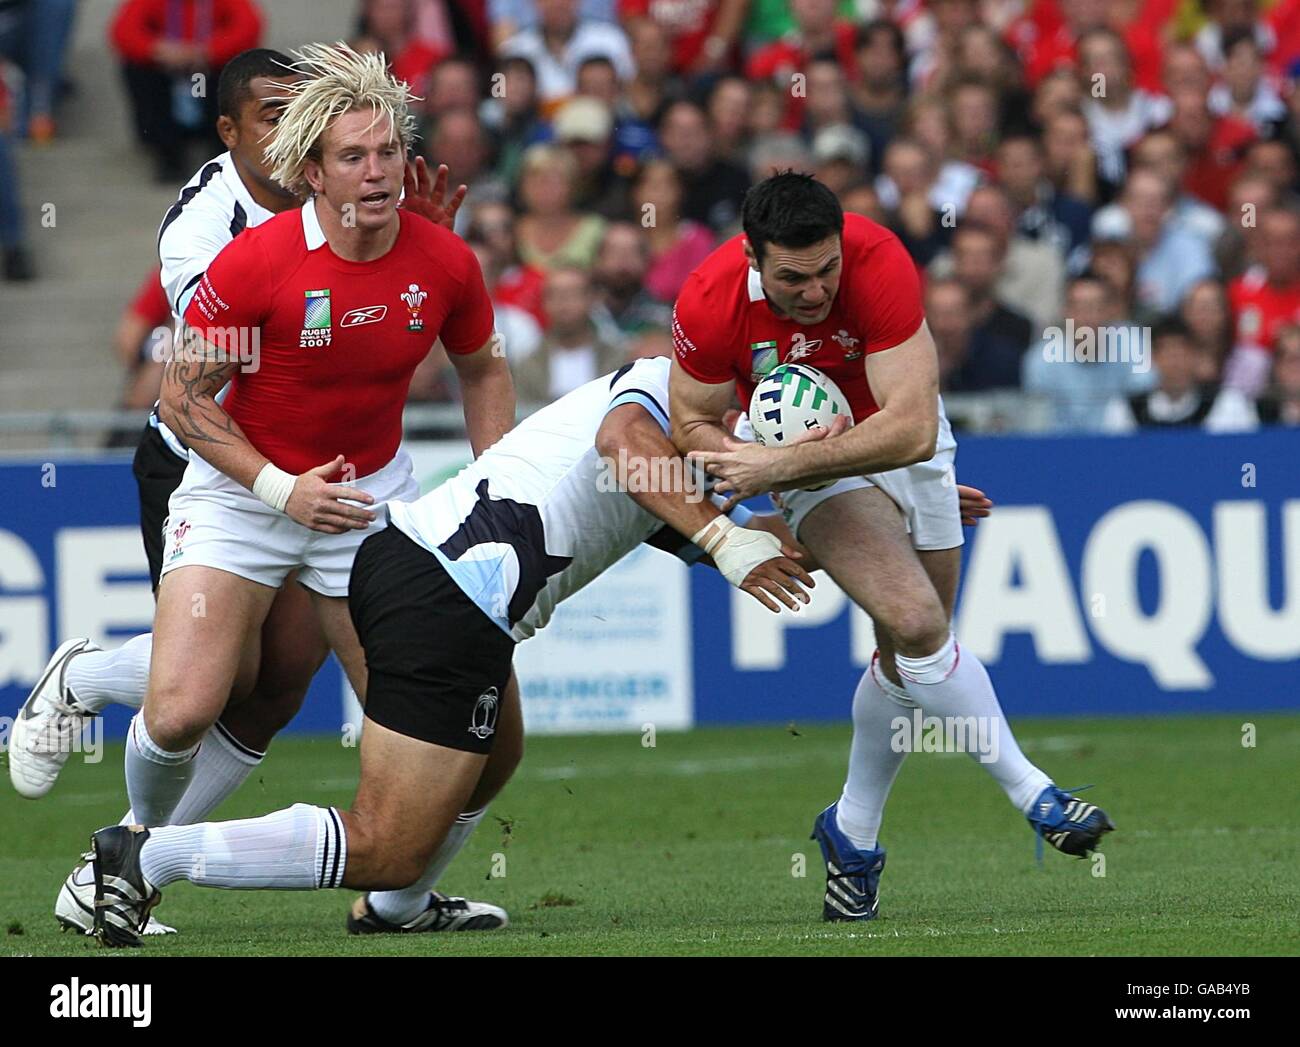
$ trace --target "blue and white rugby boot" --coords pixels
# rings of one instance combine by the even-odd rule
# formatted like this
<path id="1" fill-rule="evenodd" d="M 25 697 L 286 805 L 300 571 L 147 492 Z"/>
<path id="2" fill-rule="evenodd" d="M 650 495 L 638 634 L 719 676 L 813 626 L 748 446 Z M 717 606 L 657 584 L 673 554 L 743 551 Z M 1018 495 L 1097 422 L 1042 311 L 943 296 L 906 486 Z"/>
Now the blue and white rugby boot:
<path id="1" fill-rule="evenodd" d="M 887 856 L 883 845 L 871 850 L 858 850 L 837 826 L 836 815 L 837 804 L 832 804 L 816 818 L 811 838 L 819 843 L 827 869 L 827 881 L 823 907 L 823 919 L 827 922 L 872 920 L 877 916 L 879 881 Z"/>
<path id="2" fill-rule="evenodd" d="M 1096 847 L 1105 833 L 1113 831 L 1115 827 L 1107 813 L 1096 805 L 1088 803 L 1050 784 L 1039 794 L 1026 816 L 1039 840 L 1038 846 L 1041 860 L 1041 844 L 1044 840 L 1062 853 L 1084 858 Z"/>

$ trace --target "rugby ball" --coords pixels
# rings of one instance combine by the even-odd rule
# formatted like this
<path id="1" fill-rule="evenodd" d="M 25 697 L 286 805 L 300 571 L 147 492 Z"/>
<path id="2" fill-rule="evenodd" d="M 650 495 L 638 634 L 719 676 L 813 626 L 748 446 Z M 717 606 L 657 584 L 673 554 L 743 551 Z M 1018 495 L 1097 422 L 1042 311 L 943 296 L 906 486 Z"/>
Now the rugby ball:
<path id="1" fill-rule="evenodd" d="M 809 430 L 816 428 L 829 428 L 836 417 L 843 415 L 853 422 L 852 413 L 846 397 L 836 383 L 822 371 L 802 363 L 786 363 L 776 367 L 755 386 L 749 408 L 749 418 L 756 440 L 766 446 L 782 446 L 790 443 Z"/>

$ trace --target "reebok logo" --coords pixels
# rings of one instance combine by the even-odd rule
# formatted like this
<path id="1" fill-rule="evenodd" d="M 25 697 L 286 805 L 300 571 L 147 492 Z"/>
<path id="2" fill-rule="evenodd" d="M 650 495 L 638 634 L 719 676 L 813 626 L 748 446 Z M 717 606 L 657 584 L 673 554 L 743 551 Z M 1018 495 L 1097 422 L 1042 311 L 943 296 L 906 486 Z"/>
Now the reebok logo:
<path id="1" fill-rule="evenodd" d="M 340 321 L 340 328 L 348 328 L 378 322 L 385 318 L 387 311 L 387 305 L 375 305 L 351 310 L 344 314 Z"/>
<path id="2" fill-rule="evenodd" d="M 151 1025 L 151 985 L 136 985 L 122 984 L 112 985 L 82 984 L 75 976 L 69 984 L 55 984 L 51 989 L 50 1015 L 55 1018 L 131 1018 L 133 1027 L 142 1028 Z"/>

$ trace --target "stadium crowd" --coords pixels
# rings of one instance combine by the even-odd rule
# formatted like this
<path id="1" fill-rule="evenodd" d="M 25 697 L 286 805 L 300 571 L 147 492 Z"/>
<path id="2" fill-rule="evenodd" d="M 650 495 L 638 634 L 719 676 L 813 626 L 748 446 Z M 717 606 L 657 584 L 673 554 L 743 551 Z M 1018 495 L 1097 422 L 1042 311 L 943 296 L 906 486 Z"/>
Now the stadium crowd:
<path id="1" fill-rule="evenodd" d="M 1141 426 L 1198 425 L 1215 432 L 1300 422 L 1300 0 L 362 0 L 353 25 L 321 26 L 320 37 L 382 51 L 421 99 L 421 150 L 470 190 L 457 227 L 480 258 L 522 403 L 545 403 L 633 357 L 670 354 L 672 301 L 690 272 L 721 241 L 739 231 L 739 209 L 747 187 L 780 168 L 815 171 L 845 206 L 895 230 L 920 269 L 945 392 L 1020 390 L 1043 398 L 1059 430 L 1125 432 Z M 195 70 L 217 75 L 224 60 L 260 42 L 265 17 L 253 0 L 124 0 L 109 28 L 139 138 L 163 180 L 179 184 L 219 146 L 211 136 L 214 114 L 176 90 Z M 0 52 L 24 66 L 25 80 L 0 95 L 0 239 L 9 278 L 29 277 L 10 153 L 13 137 L 53 140 L 59 63 L 18 43 L 29 3 L 0 0 Z M 135 351 L 168 316 L 155 274 L 146 275 L 118 330 L 117 348 L 131 373 L 127 403 L 144 407 L 154 395 L 150 351 Z M 438 403 L 456 395 L 444 360 L 432 359 L 417 373 L 412 398 Z M 1100 331 L 1092 353 L 1071 334 Z"/>

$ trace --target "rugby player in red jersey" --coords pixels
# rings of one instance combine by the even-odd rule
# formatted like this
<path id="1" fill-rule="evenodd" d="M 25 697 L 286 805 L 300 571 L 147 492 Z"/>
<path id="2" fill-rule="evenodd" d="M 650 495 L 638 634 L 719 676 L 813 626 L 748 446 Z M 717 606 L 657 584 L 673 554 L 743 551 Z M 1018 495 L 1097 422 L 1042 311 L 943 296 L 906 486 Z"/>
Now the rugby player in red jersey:
<path id="1" fill-rule="evenodd" d="M 828 921 L 873 919 L 886 852 L 877 837 L 890 787 L 905 755 L 892 724 L 901 711 L 920 707 L 926 716 L 968 718 L 985 727 L 990 744 L 976 755 L 1040 836 L 1065 853 L 1085 855 L 1112 826 L 1104 812 L 1063 792 L 1022 754 L 1006 722 L 988 675 L 973 653 L 959 648 L 950 626 L 960 568 L 961 514 L 953 467 L 956 446 L 939 401 L 936 351 L 924 321 L 916 268 L 895 234 L 863 217 L 843 213 L 832 191 L 809 176 L 786 171 L 751 188 L 743 208 L 743 233 L 722 245 L 691 275 L 676 301 L 673 325 L 675 352 L 670 401 L 674 443 L 722 479 L 717 488 L 738 498 L 777 491 L 787 523 L 815 560 L 874 621 L 879 649 L 853 698 L 854 733 L 844 794 L 817 818 L 814 831 L 828 866 L 823 915 Z M 735 440 L 721 422 L 736 392 L 747 405 L 757 381 L 778 362 L 801 361 L 828 374 L 847 395 L 856 425 L 820 431 L 819 437 L 785 448 Z"/>
<path id="2" fill-rule="evenodd" d="M 164 216 L 158 235 L 162 288 L 173 312 L 181 315 L 212 259 L 244 229 L 256 227 L 281 212 L 302 207 L 302 199 L 273 180 L 265 156 L 286 100 L 285 87 L 304 76 L 288 54 L 257 48 L 238 55 L 223 68 L 217 88 L 220 115 L 216 128 L 229 149 L 202 164 Z M 200 746 L 189 786 L 170 819 L 179 825 L 207 817 L 258 768 L 273 736 L 298 713 L 312 679 L 329 652 L 306 589 L 293 583 L 281 586 L 263 624 L 260 643 L 247 650 L 226 708 Z M 20 795 L 38 799 L 52 788 L 88 720 L 114 702 L 139 709 L 147 689 L 153 634 L 145 633 L 112 650 L 101 650 L 87 637 L 72 637 L 58 646 L 15 721 L 9 775 Z M 140 501 L 141 530 L 152 584 L 156 592 L 162 565 L 163 531 L 171 495 L 181 483 L 190 452 L 158 418 L 156 404 L 136 451 L 134 469 Z M 434 179 L 422 157 L 407 166 L 402 206 L 450 229 L 467 187 L 447 197 L 447 167 L 441 164 Z M 61 886 L 55 905 L 55 917 L 63 927 L 89 931 L 93 922 L 93 870 L 83 865 L 74 869 Z M 475 917 L 477 903 L 439 896 L 447 917 L 439 926 L 450 930 Z M 145 933 L 170 933 L 173 929 L 151 918 Z"/>
<path id="3" fill-rule="evenodd" d="M 281 585 L 291 573 L 309 592 L 323 631 L 363 701 L 366 672 L 345 599 L 355 547 L 382 525 L 377 503 L 418 494 L 408 458 L 400 449 L 401 414 L 412 373 L 439 336 L 460 376 L 469 439 L 477 455 L 514 424 L 514 390 L 504 357 L 494 350 L 492 309 L 473 253 L 454 233 L 397 209 L 412 124 L 405 87 L 386 74 L 383 57 L 313 45 L 299 55 L 311 76 L 293 85 L 267 156 L 277 182 L 309 199 L 305 206 L 276 216 L 233 241 L 210 265 L 186 308 L 187 338 L 164 374 L 161 417 L 193 451 L 185 476 L 170 503 L 148 692 L 127 739 L 126 776 L 134 818 L 145 825 L 165 824 L 188 783 L 198 742 L 223 708 L 245 651 L 256 648 L 262 623 Z M 510 739 L 522 736 L 516 695 L 501 708 L 501 761 L 512 760 Z M 231 389 L 221 404 L 214 397 L 228 381 Z M 487 775 L 475 799 L 492 783 Z"/>

